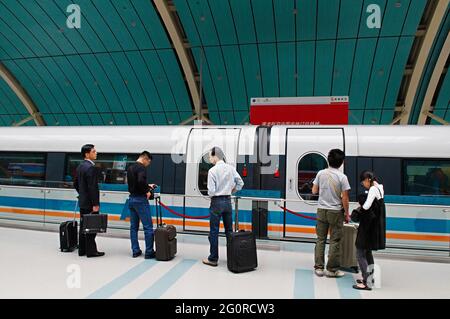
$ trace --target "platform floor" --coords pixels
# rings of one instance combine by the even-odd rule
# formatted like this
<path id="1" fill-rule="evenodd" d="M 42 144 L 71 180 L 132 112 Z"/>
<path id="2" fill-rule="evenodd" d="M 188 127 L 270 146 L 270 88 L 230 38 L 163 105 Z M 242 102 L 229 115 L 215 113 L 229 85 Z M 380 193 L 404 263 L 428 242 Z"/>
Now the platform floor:
<path id="1" fill-rule="evenodd" d="M 221 238 L 220 256 L 221 260 L 217 268 L 206 266 L 200 262 L 207 255 L 209 247 L 207 236 L 179 235 L 178 253 L 175 259 L 169 262 L 159 262 L 142 258 L 131 259 L 129 240 L 124 238 L 98 237 L 97 241 L 99 249 L 106 252 L 106 256 L 97 258 L 78 257 L 77 252 L 69 253 L 62 253 L 58 251 L 59 242 L 58 233 L 0 227 L 0 248 L 1 262 L 0 283 L 0 298 L 211 298 L 215 299 L 244 298 L 272 299 L 283 298 L 341 298 L 345 299 L 378 298 L 450 298 L 450 264 L 443 262 L 438 263 L 392 259 L 385 256 L 375 258 L 381 270 L 381 287 L 372 291 L 358 291 L 350 288 L 359 275 L 347 273 L 345 277 L 337 279 L 319 278 L 313 275 L 313 244 L 301 243 L 291 243 L 275 244 L 263 241 L 258 251 L 259 265 L 257 271 L 241 274 L 233 274 L 226 269 L 224 238 Z M 141 240 L 141 249 L 145 244 Z"/>

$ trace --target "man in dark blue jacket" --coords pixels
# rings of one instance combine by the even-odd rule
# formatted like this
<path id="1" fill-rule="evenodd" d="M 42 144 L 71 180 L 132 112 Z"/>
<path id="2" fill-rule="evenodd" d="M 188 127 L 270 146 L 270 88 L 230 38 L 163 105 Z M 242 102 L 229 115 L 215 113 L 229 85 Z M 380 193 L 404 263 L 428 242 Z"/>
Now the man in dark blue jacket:
<path id="1" fill-rule="evenodd" d="M 81 151 L 84 161 L 77 167 L 74 186 L 80 196 L 78 198 L 80 210 L 80 229 L 83 229 L 83 214 L 99 213 L 99 196 L 98 177 L 94 162 L 93 161 L 97 159 L 97 152 L 93 144 L 87 144 L 82 147 Z M 105 252 L 98 252 L 95 240 L 96 234 L 83 234 L 80 230 L 79 237 L 79 256 L 96 257 L 103 256 Z"/>

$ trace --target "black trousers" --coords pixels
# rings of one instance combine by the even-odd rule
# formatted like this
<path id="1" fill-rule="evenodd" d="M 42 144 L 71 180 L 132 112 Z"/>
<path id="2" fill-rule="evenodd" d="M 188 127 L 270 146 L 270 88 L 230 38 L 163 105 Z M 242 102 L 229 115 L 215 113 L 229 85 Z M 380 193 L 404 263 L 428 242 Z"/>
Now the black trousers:
<path id="1" fill-rule="evenodd" d="M 79 243 L 79 247 L 78 251 L 80 256 L 86 255 L 89 256 L 93 255 L 97 253 L 97 248 L 95 240 L 96 236 L 96 234 L 84 234 L 80 231 L 83 227 L 83 215 L 92 213 L 92 209 L 86 209 L 80 208 L 80 222 Z"/>

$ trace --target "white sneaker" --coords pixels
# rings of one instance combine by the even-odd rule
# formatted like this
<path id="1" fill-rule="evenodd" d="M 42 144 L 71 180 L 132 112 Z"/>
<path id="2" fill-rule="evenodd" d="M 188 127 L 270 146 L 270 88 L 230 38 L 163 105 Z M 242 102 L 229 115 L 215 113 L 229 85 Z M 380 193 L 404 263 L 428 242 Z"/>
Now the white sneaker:
<path id="1" fill-rule="evenodd" d="M 334 272 L 328 271 L 326 272 L 326 276 L 329 278 L 339 278 L 345 276 L 345 273 L 339 270 L 338 270 Z"/>
<path id="2" fill-rule="evenodd" d="M 317 268 L 319 269 L 315 269 L 315 274 L 319 277 L 323 277 L 324 275 L 324 270 L 322 269 Z"/>

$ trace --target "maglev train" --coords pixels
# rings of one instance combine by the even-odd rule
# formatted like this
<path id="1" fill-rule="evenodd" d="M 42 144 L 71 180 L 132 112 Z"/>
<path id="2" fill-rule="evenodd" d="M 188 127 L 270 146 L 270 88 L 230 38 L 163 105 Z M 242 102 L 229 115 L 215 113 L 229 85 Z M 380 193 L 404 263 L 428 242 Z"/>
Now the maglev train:
<path id="1" fill-rule="evenodd" d="M 26 223 L 36 225 L 56 224 L 73 217 L 76 210 L 76 192 L 73 188 L 74 171 L 81 160 L 80 148 L 84 144 L 94 144 L 98 152 L 97 166 L 101 192 L 101 212 L 109 215 L 110 228 L 127 229 L 128 223 L 126 169 L 143 149 L 152 153 L 154 159 L 148 169 L 149 182 L 159 185 L 164 223 L 176 225 L 180 232 L 209 232 L 209 199 L 207 195 L 208 152 L 214 145 L 224 149 L 226 162 L 234 165 L 243 178 L 245 185 L 234 200 L 235 218 L 239 218 L 239 229 L 252 229 L 260 239 L 312 241 L 315 237 L 315 220 L 318 197 L 311 194 L 312 181 L 319 170 L 327 167 L 327 155 L 330 149 L 337 148 L 344 150 L 347 156 L 341 170 L 347 175 L 352 188 L 350 193 L 351 209 L 358 207 L 357 196 L 364 192 L 359 181 L 359 173 L 364 170 L 373 170 L 385 187 L 387 211 L 387 243 L 390 247 L 438 250 L 448 252 L 450 244 L 450 127 L 409 126 L 204 126 L 189 126 L 14 127 L 0 128 L 0 221 L 16 224 Z M 154 202 L 151 203 L 155 218 Z"/>

